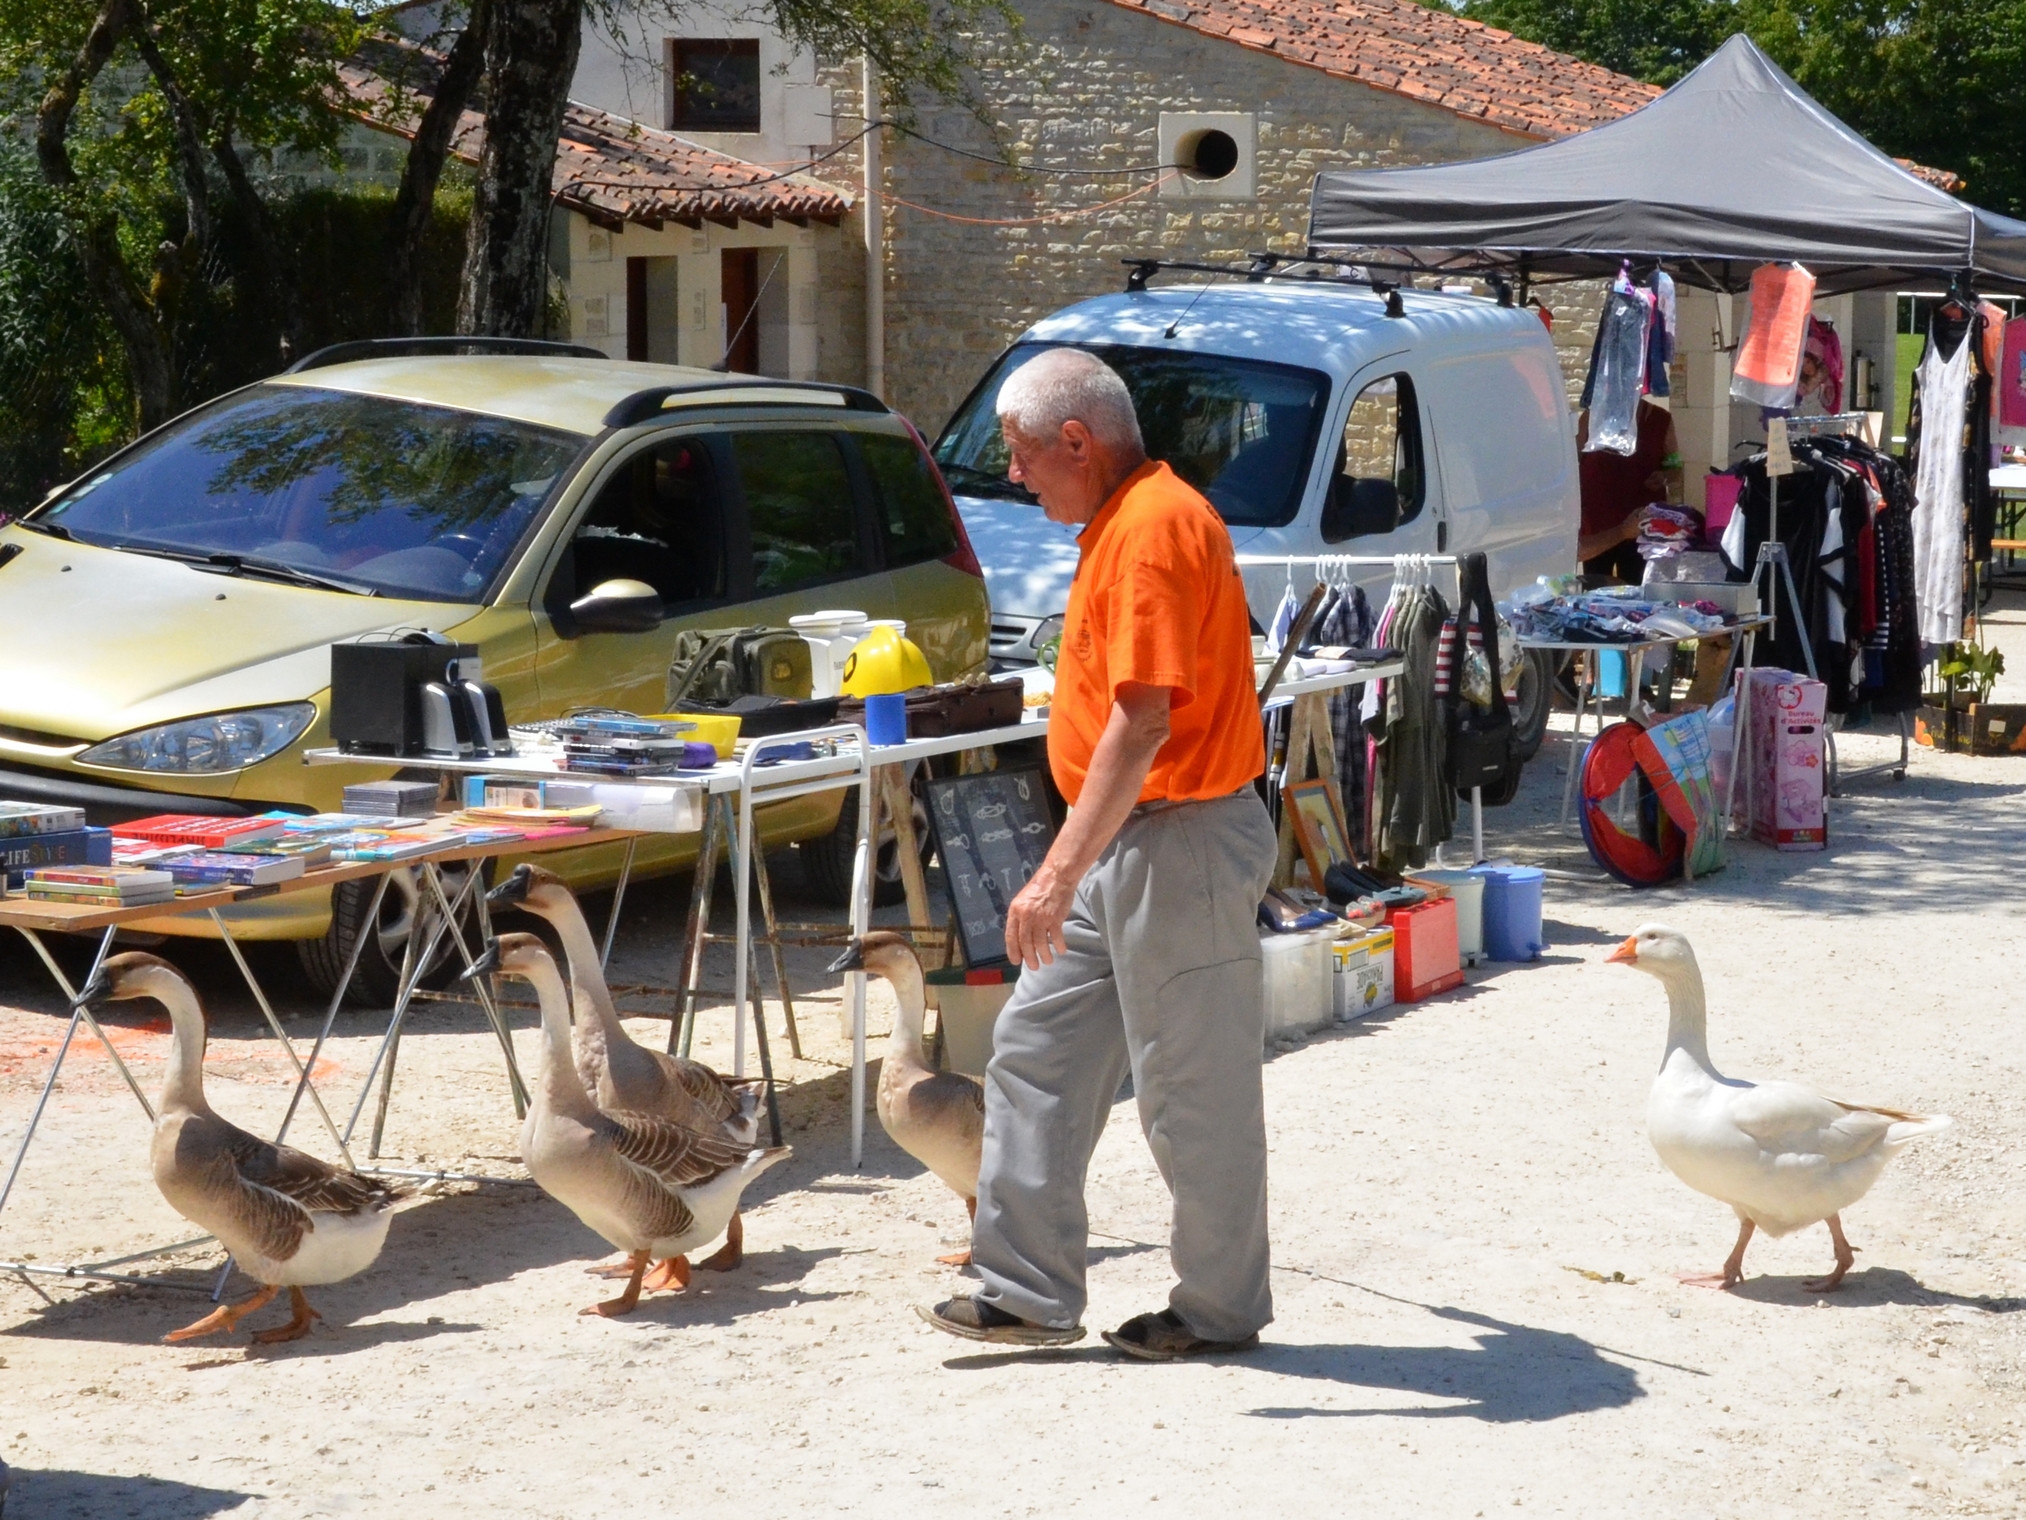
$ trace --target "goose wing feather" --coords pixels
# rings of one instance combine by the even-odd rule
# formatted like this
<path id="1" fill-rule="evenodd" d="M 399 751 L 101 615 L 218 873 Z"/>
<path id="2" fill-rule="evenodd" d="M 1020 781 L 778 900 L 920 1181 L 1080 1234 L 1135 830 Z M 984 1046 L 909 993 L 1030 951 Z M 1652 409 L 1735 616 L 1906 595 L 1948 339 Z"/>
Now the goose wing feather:
<path id="1" fill-rule="evenodd" d="M 1894 1120 L 1879 1112 L 1841 1104 L 1796 1083 L 1767 1082 L 1731 1097 L 1728 1106 L 1731 1122 L 1768 1152 L 1814 1156 L 1835 1164 L 1872 1152 L 1884 1139 Z"/>
<path id="2" fill-rule="evenodd" d="M 293 1258 L 306 1234 L 313 1228 L 308 1207 L 276 1188 L 247 1179 L 229 1152 L 218 1152 L 206 1166 L 201 1188 L 215 1199 L 222 1200 L 236 1222 L 266 1258 L 282 1263 Z"/>
<path id="3" fill-rule="evenodd" d="M 226 1151 L 239 1177 L 248 1184 L 273 1191 L 312 1212 L 357 1213 L 390 1203 L 402 1195 L 391 1185 L 330 1164 L 291 1147 L 271 1143 L 231 1126 Z"/>
<path id="4" fill-rule="evenodd" d="M 626 1161 L 670 1187 L 690 1186 L 711 1180 L 741 1162 L 748 1149 L 717 1131 L 692 1128 L 659 1116 L 624 1111 L 602 1115 L 612 1149 Z"/>

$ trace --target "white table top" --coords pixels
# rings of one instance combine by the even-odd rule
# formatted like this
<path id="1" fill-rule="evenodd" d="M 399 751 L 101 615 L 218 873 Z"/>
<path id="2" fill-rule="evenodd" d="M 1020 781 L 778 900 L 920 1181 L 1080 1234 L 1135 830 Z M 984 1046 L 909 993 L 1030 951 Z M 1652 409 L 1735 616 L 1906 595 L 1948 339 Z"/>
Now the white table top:
<path id="1" fill-rule="evenodd" d="M 1995 467 L 1989 471 L 1989 483 L 1993 490 L 2026 493 L 2026 464 L 2008 464 Z"/>

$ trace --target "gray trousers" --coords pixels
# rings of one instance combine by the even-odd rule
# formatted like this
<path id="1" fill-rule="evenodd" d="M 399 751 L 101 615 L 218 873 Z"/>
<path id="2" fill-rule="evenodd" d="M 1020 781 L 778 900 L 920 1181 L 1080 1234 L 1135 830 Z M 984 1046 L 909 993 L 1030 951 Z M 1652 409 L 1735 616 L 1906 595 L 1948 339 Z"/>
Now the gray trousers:
<path id="1" fill-rule="evenodd" d="M 1137 809 L 1081 883 L 1063 927 L 1064 950 L 1051 964 L 1025 971 L 997 1021 L 986 1081 L 986 1123 L 972 1256 L 985 1285 L 976 1297 L 1030 1321 L 1063 1328 L 1079 1324 L 1086 1306 L 1086 1169 L 1129 1064 L 1143 1131 L 1173 1198 L 1171 1307 L 1195 1335 L 1214 1340 L 1241 1340 L 1271 1321 L 1262 1081 L 1264 1014 L 1256 910 L 1276 860 L 1276 838 L 1263 806 L 1249 789 L 1229 798 Z"/>

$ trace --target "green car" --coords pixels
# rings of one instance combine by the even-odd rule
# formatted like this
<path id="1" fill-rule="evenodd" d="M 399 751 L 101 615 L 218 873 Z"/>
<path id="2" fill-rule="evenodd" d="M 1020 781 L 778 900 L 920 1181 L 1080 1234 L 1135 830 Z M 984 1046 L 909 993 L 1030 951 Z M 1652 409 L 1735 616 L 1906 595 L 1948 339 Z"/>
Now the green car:
<path id="1" fill-rule="evenodd" d="M 301 751 L 328 744 L 329 644 L 428 628 L 476 645 L 515 722 L 593 705 L 659 711 L 676 635 L 685 628 L 785 624 L 791 614 L 841 606 L 903 620 L 940 681 L 985 668 L 989 619 L 985 586 L 941 477 L 912 426 L 864 391 L 611 360 L 572 345 L 483 340 L 393 340 L 321 351 L 281 375 L 214 400 L 144 437 L 0 532 L 0 796 L 82 805 L 96 824 L 154 813 L 337 809 L 344 784 L 394 773 L 389 768 L 304 766 Z M 388 996 L 416 908 L 414 886 L 403 877 L 371 926 L 360 886 L 255 899 L 227 911 L 235 937 L 296 941 L 310 982 L 328 991 L 361 934 L 360 998 Z M 779 805 L 758 815 L 768 845 L 797 842 L 814 886 L 841 901 L 857 822 L 838 793 Z M 635 870 L 666 874 L 693 862 L 696 837 L 642 839 Z M 561 857 L 579 888 L 612 882 L 620 854 L 611 848 Z M 163 919 L 147 929 L 203 936 L 204 920 Z"/>

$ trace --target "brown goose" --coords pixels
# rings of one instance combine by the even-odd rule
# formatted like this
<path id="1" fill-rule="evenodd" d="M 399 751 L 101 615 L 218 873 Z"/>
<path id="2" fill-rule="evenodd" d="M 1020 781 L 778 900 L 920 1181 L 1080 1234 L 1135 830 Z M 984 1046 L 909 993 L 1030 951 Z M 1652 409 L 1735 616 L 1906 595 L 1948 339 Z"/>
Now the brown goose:
<path id="1" fill-rule="evenodd" d="M 550 922 L 563 944 L 570 985 L 574 1062 L 583 1086 L 602 1111 L 651 1115 L 703 1133 L 720 1131 L 743 1151 L 758 1143 L 761 1086 L 757 1081 L 731 1081 L 702 1063 L 655 1051 L 633 1041 L 620 1020 L 601 969 L 598 945 L 576 899 L 559 877 L 525 862 L 487 896 L 491 906 L 518 906 Z M 726 1272 L 742 1261 L 743 1224 L 736 1211 L 727 1227 L 724 1247 L 697 1267 Z M 622 1276 L 628 1269 L 624 1264 L 592 1270 Z"/>
<path id="2" fill-rule="evenodd" d="M 252 1335 L 261 1344 L 301 1338 L 319 1315 L 309 1306 L 302 1287 L 342 1281 L 370 1267 L 380 1253 L 389 1228 L 390 1209 L 404 1194 L 387 1184 L 249 1134 L 213 1112 L 204 1093 L 205 1018 L 195 990 L 177 969 L 151 954 L 127 953 L 111 957 L 79 997 L 80 1002 L 154 998 L 168 1010 L 173 1040 L 150 1149 L 154 1181 L 170 1207 L 217 1238 L 261 1289 L 242 1303 L 224 1306 L 165 1337 L 171 1343 L 233 1329 L 243 1317 L 267 1304 L 284 1285 L 289 1289 L 294 1316 L 286 1325 Z"/>
<path id="3" fill-rule="evenodd" d="M 685 1255 L 727 1229 L 747 1184 L 791 1153 L 789 1148 L 744 1147 L 721 1133 L 699 1132 L 655 1115 L 600 1111 L 586 1092 L 573 1059 L 567 992 L 553 956 L 534 934 L 500 935 L 468 975 L 495 970 L 530 981 L 542 1006 L 543 1070 L 521 1136 L 523 1159 L 535 1181 L 597 1233 L 628 1255 L 628 1284 L 619 1298 L 587 1307 L 583 1312 L 616 1317 L 636 1307 L 650 1257 L 662 1258 L 661 1282 L 684 1285 L 690 1276 Z"/>
<path id="4" fill-rule="evenodd" d="M 861 970 L 885 978 L 895 991 L 896 1013 L 877 1087 L 877 1110 L 884 1129 L 900 1147 L 931 1170 L 964 1201 L 974 1220 L 984 1127 L 983 1085 L 966 1074 L 931 1069 L 924 1050 L 925 992 L 920 962 L 905 936 L 877 930 L 854 940 L 831 971 Z M 970 1249 L 937 1258 L 941 1263 L 962 1266 L 971 1264 Z"/>

